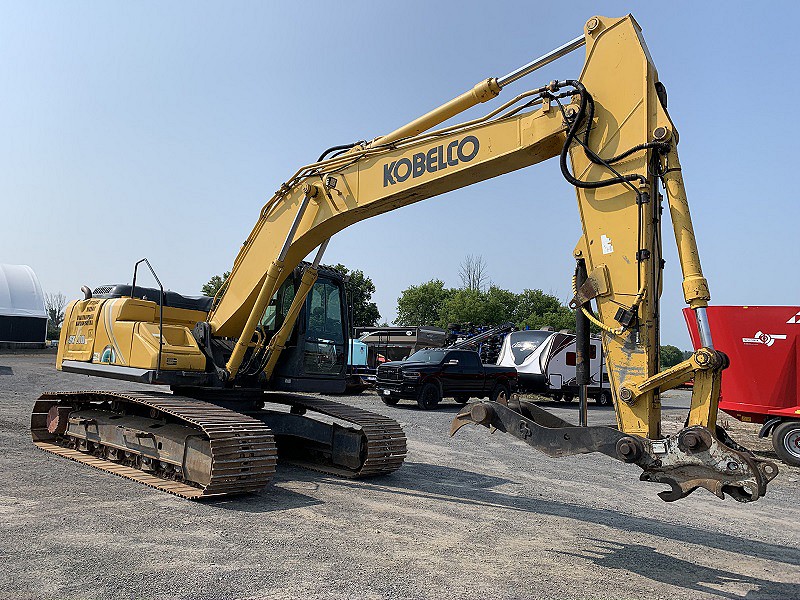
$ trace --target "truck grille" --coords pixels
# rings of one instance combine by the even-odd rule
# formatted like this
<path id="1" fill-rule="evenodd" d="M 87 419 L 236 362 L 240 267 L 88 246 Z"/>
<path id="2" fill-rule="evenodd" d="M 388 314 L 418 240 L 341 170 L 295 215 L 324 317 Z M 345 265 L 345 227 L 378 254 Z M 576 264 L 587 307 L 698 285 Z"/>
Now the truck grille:
<path id="1" fill-rule="evenodd" d="M 377 369 L 377 373 L 376 375 L 378 380 L 399 381 L 401 380 L 401 375 L 399 367 L 386 367 L 382 366 Z"/>

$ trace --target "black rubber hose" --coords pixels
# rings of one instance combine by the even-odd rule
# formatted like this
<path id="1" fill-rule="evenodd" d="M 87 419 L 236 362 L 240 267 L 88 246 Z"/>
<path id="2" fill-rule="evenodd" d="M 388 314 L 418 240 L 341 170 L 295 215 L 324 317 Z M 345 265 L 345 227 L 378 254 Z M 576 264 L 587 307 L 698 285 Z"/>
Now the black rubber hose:
<path id="1" fill-rule="evenodd" d="M 318 159 L 317 162 L 324 160 L 326 156 L 332 152 L 337 151 L 344 151 L 354 147 L 354 146 L 358 145 L 358 142 L 353 143 L 335 146 L 329 148 L 322 153 Z"/>
<path id="2" fill-rule="evenodd" d="M 566 84 L 578 90 L 581 99 L 578 113 L 568 128 L 566 139 L 561 153 L 559 162 L 562 174 L 569 183 L 576 187 L 587 189 L 594 189 L 627 182 L 644 180 L 643 176 L 637 174 L 611 178 L 606 180 L 591 182 L 579 180 L 570 173 L 567 164 L 567 158 L 570 147 L 577 134 L 578 129 L 586 116 L 587 106 L 591 97 L 583 84 L 575 80 L 566 80 Z M 587 123 L 587 130 L 584 136 L 584 149 L 587 150 L 591 119 L 594 113 L 594 105 L 592 99 L 590 114 Z M 591 152 L 587 151 L 587 156 L 592 160 Z M 599 164 L 603 164 L 603 159 L 598 158 Z"/>
<path id="3" fill-rule="evenodd" d="M 669 145 L 664 142 L 646 142 L 633 147 L 625 151 L 620 154 L 610 158 L 601 159 L 598 155 L 593 152 L 585 150 L 589 147 L 589 135 L 595 111 L 595 104 L 592 96 L 589 94 L 587 99 L 589 111 L 587 122 L 587 127 L 584 134 L 585 152 L 588 158 L 595 164 L 613 164 L 627 157 L 636 152 L 652 148 L 661 150 L 668 149 Z M 581 85 L 585 91 L 586 88 Z"/>

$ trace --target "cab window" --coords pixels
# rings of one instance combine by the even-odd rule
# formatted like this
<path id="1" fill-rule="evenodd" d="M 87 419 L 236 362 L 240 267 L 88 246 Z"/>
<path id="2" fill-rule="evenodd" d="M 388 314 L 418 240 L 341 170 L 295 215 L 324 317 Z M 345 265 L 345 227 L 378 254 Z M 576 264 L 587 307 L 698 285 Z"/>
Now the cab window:
<path id="1" fill-rule="evenodd" d="M 342 311 L 341 290 L 339 286 L 330 282 L 318 280 L 314 285 L 308 298 L 306 306 L 307 318 L 306 337 L 304 357 L 304 369 L 307 374 L 338 374 L 343 370 L 345 361 L 345 335 Z"/>

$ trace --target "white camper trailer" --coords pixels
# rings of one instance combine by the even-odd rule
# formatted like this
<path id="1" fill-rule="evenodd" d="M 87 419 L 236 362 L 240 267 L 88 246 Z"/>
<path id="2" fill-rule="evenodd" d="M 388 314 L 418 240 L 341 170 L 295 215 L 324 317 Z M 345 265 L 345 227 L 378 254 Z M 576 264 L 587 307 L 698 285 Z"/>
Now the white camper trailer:
<path id="1" fill-rule="evenodd" d="M 518 373 L 518 387 L 520 392 L 538 394 L 570 402 L 578 396 L 578 388 L 576 384 L 576 346 L 574 334 L 541 330 L 524 330 L 509 333 L 505 338 L 497 361 L 498 365 L 516 368 Z M 589 396 L 602 406 L 611 405 L 612 399 L 602 351 L 601 339 L 593 335 L 590 340 L 590 375 Z"/>

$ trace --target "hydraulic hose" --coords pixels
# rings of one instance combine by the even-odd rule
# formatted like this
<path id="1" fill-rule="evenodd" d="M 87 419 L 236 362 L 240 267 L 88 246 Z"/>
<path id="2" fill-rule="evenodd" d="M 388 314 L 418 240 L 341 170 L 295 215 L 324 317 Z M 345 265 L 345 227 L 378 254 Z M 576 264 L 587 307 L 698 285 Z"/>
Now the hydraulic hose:
<path id="1" fill-rule="evenodd" d="M 578 82 L 582 89 L 578 91 L 587 94 L 588 111 L 587 127 L 584 134 L 584 148 L 586 156 L 595 164 L 610 165 L 620 161 L 636 152 L 652 148 L 657 149 L 661 152 L 666 152 L 669 148 L 669 144 L 665 142 L 658 142 L 656 141 L 639 144 L 611 158 L 601 158 L 595 153 L 589 149 L 589 136 L 595 112 L 595 103 L 593 97 L 586 91 L 584 86 Z"/>
<path id="2" fill-rule="evenodd" d="M 643 175 L 637 174 L 623 175 L 600 181 L 582 181 L 571 174 L 567 164 L 567 156 L 572 143 L 577 137 L 579 128 L 585 120 L 586 126 L 581 142 L 584 149 L 584 153 L 591 162 L 608 167 L 615 162 L 623 159 L 638 151 L 651 148 L 658 148 L 662 151 L 666 144 L 659 142 L 648 142 L 635 146 L 616 156 L 609 159 L 603 159 L 589 148 L 589 140 L 595 109 L 594 100 L 580 81 L 574 80 L 567 80 L 562 83 L 573 87 L 577 90 L 580 97 L 580 105 L 577 115 L 573 118 L 567 131 L 567 135 L 559 160 L 561 171 L 566 180 L 576 187 L 587 189 L 595 189 L 612 185 L 636 181 L 644 183 L 646 179 Z"/>
<path id="3" fill-rule="evenodd" d="M 345 151 L 350 149 L 354 147 L 360 143 L 355 141 L 355 143 L 345 144 L 343 145 L 333 146 L 325 150 L 320 156 L 316 162 L 320 162 L 325 159 L 327 155 L 333 152 L 340 151 Z"/>
<path id="4" fill-rule="evenodd" d="M 605 324 L 595 317 L 589 309 L 582 305 L 581 310 L 588 320 L 602 330 L 612 335 L 621 336 L 624 332 L 624 327 L 613 328 Z M 573 275 L 572 282 L 573 296 L 577 296 L 577 279 L 575 275 Z"/>

